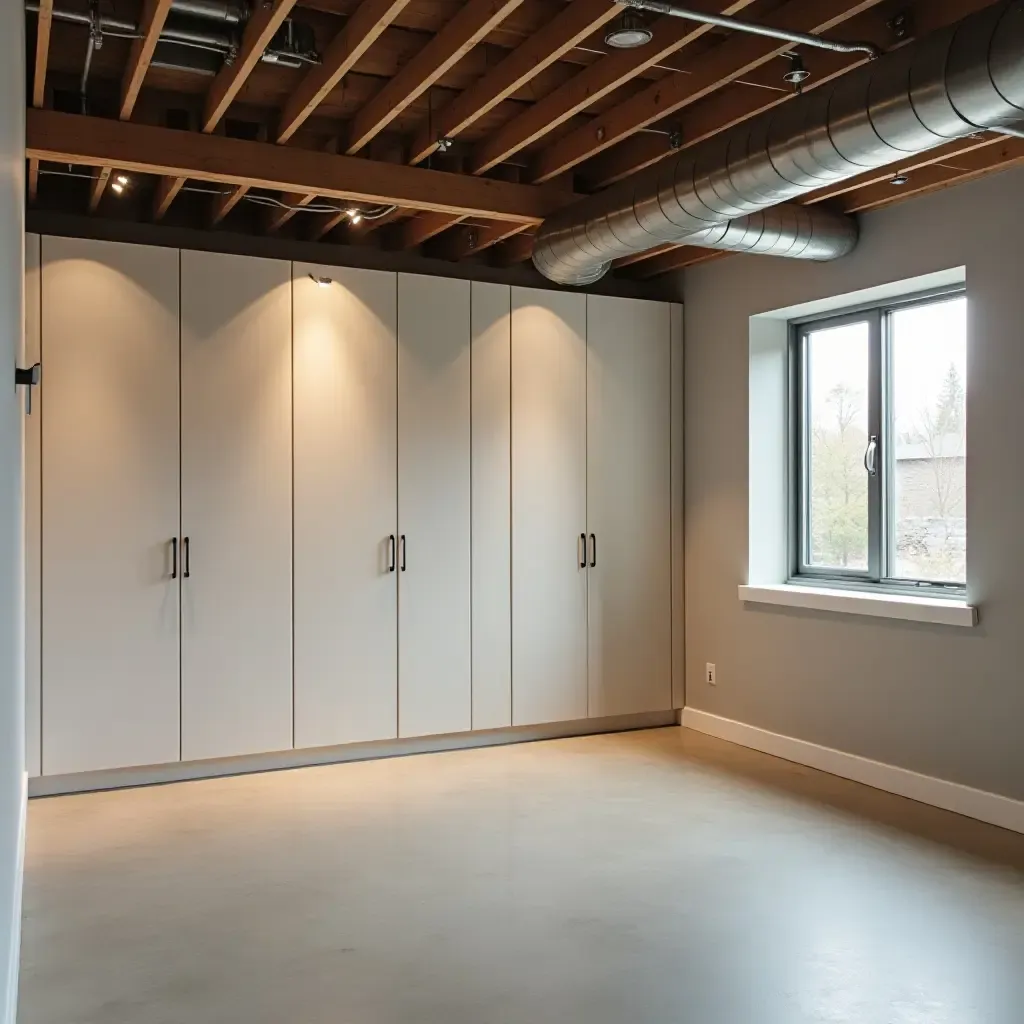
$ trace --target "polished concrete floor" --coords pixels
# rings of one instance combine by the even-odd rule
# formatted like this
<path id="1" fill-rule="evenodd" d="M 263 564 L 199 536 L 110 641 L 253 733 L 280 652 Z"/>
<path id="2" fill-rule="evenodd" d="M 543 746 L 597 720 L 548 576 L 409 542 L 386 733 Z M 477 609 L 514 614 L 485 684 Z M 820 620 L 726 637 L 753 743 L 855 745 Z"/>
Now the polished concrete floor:
<path id="1" fill-rule="evenodd" d="M 1024 1018 L 1024 838 L 678 729 L 664 729 L 33 801 L 30 811 L 20 1024 L 810 1024 L 1019 1024 Z"/>

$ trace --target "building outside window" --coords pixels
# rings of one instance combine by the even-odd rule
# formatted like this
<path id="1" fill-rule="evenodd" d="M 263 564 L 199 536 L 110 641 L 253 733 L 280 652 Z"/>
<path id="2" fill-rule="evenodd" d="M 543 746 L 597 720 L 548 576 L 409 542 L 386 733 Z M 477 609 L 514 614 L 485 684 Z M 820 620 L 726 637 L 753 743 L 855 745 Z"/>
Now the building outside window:
<path id="1" fill-rule="evenodd" d="M 794 323 L 791 328 L 792 574 L 812 582 L 830 580 L 856 586 L 926 589 L 962 596 L 966 581 L 967 298 L 961 289 L 919 296 Z"/>

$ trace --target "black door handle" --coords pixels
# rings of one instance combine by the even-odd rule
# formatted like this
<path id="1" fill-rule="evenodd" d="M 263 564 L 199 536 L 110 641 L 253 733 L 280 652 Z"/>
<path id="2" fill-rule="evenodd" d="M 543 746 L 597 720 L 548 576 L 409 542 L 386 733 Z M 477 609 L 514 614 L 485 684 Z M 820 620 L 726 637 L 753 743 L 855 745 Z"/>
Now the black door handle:
<path id="1" fill-rule="evenodd" d="M 596 567 L 597 561 L 597 552 L 596 535 L 592 532 L 590 536 L 591 542 L 591 556 L 590 567 L 592 568 Z"/>
<path id="2" fill-rule="evenodd" d="M 400 538 L 401 554 L 401 564 L 400 568 L 402 572 L 405 572 L 407 567 L 406 558 L 406 537 L 403 533 Z"/>
<path id="3" fill-rule="evenodd" d="M 173 579 L 177 579 L 178 571 L 178 540 L 176 537 L 171 539 L 172 555 L 172 570 L 170 578 Z"/>
<path id="4" fill-rule="evenodd" d="M 396 540 L 395 535 L 391 534 L 389 537 L 389 564 L 388 571 L 391 573 L 395 572 L 396 568 Z"/>
<path id="5" fill-rule="evenodd" d="M 582 555 L 580 552 L 580 545 L 578 545 L 578 550 L 579 568 L 584 569 L 587 567 L 587 540 L 585 532 L 579 535 L 582 549 Z"/>
<path id="6" fill-rule="evenodd" d="M 190 577 L 190 538 L 186 536 L 183 541 L 184 557 L 184 566 L 183 577 L 187 579 Z"/>

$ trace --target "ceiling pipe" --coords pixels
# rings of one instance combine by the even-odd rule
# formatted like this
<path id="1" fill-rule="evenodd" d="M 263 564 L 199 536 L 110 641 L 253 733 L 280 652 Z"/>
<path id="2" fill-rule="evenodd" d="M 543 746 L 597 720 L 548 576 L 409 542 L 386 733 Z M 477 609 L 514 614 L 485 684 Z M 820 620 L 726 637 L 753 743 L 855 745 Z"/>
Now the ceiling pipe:
<path id="1" fill-rule="evenodd" d="M 598 281 L 615 259 L 670 243 L 680 244 L 696 234 L 808 194 L 820 188 L 896 162 L 982 130 L 1020 130 L 1024 116 L 1024 1 L 1004 0 L 950 26 L 667 159 L 546 219 L 538 233 L 533 254 L 536 267 L 552 281 L 573 286 Z"/>
<path id="2" fill-rule="evenodd" d="M 863 42 L 849 43 L 831 40 L 815 35 L 779 29 L 725 15 L 716 15 L 687 8 L 658 0 L 615 0 L 619 5 L 693 21 L 705 24 L 840 53 L 863 53 L 872 59 L 879 57 L 882 51 L 874 44 Z"/>

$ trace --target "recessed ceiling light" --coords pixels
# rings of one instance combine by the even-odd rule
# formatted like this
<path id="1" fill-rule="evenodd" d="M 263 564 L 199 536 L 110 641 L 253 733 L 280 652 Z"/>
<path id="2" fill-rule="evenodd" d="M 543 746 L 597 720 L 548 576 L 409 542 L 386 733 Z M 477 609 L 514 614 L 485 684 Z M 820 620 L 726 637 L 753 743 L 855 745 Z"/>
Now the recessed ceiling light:
<path id="1" fill-rule="evenodd" d="M 890 181 L 889 183 L 894 186 L 901 186 L 907 184 L 909 181 L 909 175 L 901 172 L 895 175 Z"/>
<path id="2" fill-rule="evenodd" d="M 650 42 L 653 37 L 653 32 L 647 26 L 641 16 L 636 11 L 625 11 L 606 34 L 604 38 L 607 45 L 619 49 L 630 49 L 640 47 Z"/>

